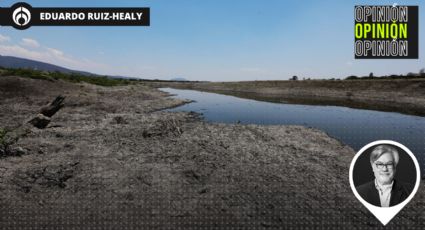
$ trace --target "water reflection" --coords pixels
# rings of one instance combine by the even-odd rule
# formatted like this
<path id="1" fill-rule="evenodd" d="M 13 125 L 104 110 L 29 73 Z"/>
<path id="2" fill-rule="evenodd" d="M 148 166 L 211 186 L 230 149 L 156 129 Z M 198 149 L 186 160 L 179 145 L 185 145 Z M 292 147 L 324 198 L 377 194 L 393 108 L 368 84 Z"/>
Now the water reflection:
<path id="1" fill-rule="evenodd" d="M 274 103 L 258 101 L 211 93 L 189 90 L 182 90 L 167 88 L 163 88 L 160 90 L 176 95 L 175 97 L 193 100 L 197 102 L 195 102 L 171 109 L 168 111 L 191 111 L 202 113 L 205 120 L 211 122 L 253 124 L 274 125 L 278 124 L 287 125 L 300 125 L 317 128 L 326 132 L 331 136 L 350 146 L 356 151 L 368 143 L 377 140 L 393 140 L 402 143 L 414 153 L 420 162 L 421 167 L 425 166 L 425 117 L 407 115 L 396 113 L 357 109 L 335 106 L 321 106 L 301 105 Z"/>

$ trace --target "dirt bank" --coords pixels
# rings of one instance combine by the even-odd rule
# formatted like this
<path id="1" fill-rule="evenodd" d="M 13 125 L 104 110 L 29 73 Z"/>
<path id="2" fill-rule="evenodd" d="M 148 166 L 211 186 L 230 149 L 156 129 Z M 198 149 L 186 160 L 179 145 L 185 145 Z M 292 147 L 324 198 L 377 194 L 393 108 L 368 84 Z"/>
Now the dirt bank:
<path id="1" fill-rule="evenodd" d="M 149 84 L 154 87 L 170 87 L 184 89 L 191 89 L 212 92 L 265 101 L 303 104 L 334 105 L 365 109 L 399 112 L 409 114 L 425 116 L 425 79 L 410 79 L 406 80 L 333 80 L 277 81 L 232 82 L 220 82 L 214 83 L 200 82 L 196 83 L 190 82 L 150 82 Z"/>
<path id="2" fill-rule="evenodd" d="M 42 130 L 34 128 L 14 145 L 23 148 L 24 155 L 18 156 L 4 156 L 0 158 L 0 229 L 42 228 L 47 229 L 135 229 L 158 228 L 237 229 L 250 227 L 254 229 L 281 228 L 308 228 L 339 229 L 380 227 L 379 223 L 352 195 L 348 181 L 348 168 L 354 153 L 352 149 L 329 137 L 321 131 L 297 126 L 271 126 L 208 124 L 200 120 L 194 113 L 164 113 L 161 109 L 178 105 L 185 102 L 171 98 L 155 89 L 142 85 L 133 85 L 108 88 L 84 84 L 75 84 L 59 81 L 48 81 L 11 77 L 0 77 L 0 127 L 13 128 L 34 115 L 39 108 L 60 94 L 66 96 L 65 107 L 56 114 L 47 128 Z M 423 185 L 415 198 L 386 228 L 390 229 L 405 226 L 419 229 L 425 219 Z"/>

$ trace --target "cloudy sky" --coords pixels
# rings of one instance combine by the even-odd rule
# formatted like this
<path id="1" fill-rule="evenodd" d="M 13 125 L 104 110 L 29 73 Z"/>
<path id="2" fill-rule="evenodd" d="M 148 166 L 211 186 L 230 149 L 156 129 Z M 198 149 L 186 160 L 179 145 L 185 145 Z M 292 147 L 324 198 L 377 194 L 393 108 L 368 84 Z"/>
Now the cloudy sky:
<path id="1" fill-rule="evenodd" d="M 423 58 L 425 54 L 424 46 L 419 43 L 419 60 L 355 60 L 353 52 L 354 36 L 354 23 L 353 14 L 355 5 L 370 4 L 377 4 L 377 1 L 324 0 L 320 1 L 306 0 L 302 1 L 260 0 L 154 0 L 147 1 L 137 0 L 110 1 L 106 0 L 71 0 L 67 1 L 47 0 L 25 1 L 35 7 L 151 7 L 151 27 L 32 27 L 28 30 L 20 31 L 10 27 L 0 27 L 0 54 L 28 58 L 58 65 L 73 69 L 103 74 L 128 76 L 153 79 L 166 79 L 181 77 L 191 80 L 226 81 L 287 79 L 294 75 L 307 78 L 341 78 L 351 75 L 368 75 L 371 71 L 377 75 L 415 73 L 425 66 Z M 379 4 L 419 5 L 420 22 L 425 15 L 425 1 L 379 1 Z M 419 41 L 424 39 L 424 23 L 419 23 Z M 0 7 L 9 7 L 18 1 L 0 1 Z"/>

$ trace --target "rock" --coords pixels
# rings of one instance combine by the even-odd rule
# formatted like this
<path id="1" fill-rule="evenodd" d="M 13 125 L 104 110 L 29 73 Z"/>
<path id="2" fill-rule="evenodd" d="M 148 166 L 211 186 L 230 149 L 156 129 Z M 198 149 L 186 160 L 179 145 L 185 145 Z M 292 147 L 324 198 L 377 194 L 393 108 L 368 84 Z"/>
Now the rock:
<path id="1" fill-rule="evenodd" d="M 17 148 L 13 148 L 15 149 L 13 150 L 15 154 L 14 155 L 20 156 L 26 154 L 27 152 L 26 150 L 21 147 L 15 147 Z"/>
<path id="2" fill-rule="evenodd" d="M 28 123 L 32 124 L 33 126 L 38 128 L 40 129 L 44 129 L 49 124 L 51 120 L 50 118 L 45 116 L 42 114 L 38 114 L 38 115 L 29 121 Z"/>
<path id="3" fill-rule="evenodd" d="M 20 147 L 16 147 L 12 148 L 10 147 L 6 149 L 0 149 L 0 156 L 20 156 L 26 154 L 27 152 L 26 150 Z"/>
<path id="4" fill-rule="evenodd" d="M 199 190 L 198 193 L 201 194 L 207 193 L 208 189 L 207 188 L 203 188 Z"/>

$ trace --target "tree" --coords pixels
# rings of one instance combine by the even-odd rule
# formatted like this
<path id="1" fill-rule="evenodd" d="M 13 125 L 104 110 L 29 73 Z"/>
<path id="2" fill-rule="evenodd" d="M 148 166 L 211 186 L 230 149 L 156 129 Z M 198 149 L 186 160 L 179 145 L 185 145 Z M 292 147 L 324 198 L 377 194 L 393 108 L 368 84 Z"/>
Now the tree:
<path id="1" fill-rule="evenodd" d="M 290 80 L 297 81 L 298 79 L 298 77 L 297 76 L 293 76 Z"/>
<path id="2" fill-rule="evenodd" d="M 369 75 L 369 78 L 373 78 L 374 76 L 372 71 Z"/>
<path id="3" fill-rule="evenodd" d="M 415 77 L 416 75 L 416 73 L 410 72 L 407 74 L 407 77 Z"/>
<path id="4" fill-rule="evenodd" d="M 421 77 L 425 77 L 425 68 L 422 68 L 419 72 L 419 74 Z"/>
<path id="5" fill-rule="evenodd" d="M 353 80 L 358 79 L 358 77 L 354 75 L 350 75 L 352 76 L 349 76 L 345 79 L 348 80 Z"/>

